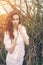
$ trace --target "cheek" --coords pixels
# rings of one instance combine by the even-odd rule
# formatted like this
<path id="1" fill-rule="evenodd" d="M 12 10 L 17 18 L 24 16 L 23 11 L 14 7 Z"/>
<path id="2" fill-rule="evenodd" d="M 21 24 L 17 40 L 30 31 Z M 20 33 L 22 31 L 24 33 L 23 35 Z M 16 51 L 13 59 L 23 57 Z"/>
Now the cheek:
<path id="1" fill-rule="evenodd" d="M 17 23 L 18 24 L 19 24 L 19 20 L 15 22 Z"/>
<path id="2" fill-rule="evenodd" d="M 14 20 L 16 21 L 12 21 L 13 24 L 19 24 L 19 20 Z"/>
<path id="3" fill-rule="evenodd" d="M 18 22 L 19 24 L 19 19 Z"/>
<path id="4" fill-rule="evenodd" d="M 16 21 L 13 21 L 13 25 L 15 22 Z"/>

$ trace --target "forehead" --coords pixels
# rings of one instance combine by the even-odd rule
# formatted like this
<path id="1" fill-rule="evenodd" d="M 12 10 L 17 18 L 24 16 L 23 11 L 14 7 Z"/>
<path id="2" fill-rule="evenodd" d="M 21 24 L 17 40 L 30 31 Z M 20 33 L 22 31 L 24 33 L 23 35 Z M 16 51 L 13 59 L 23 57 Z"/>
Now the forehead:
<path id="1" fill-rule="evenodd" d="M 14 14 L 13 17 L 14 18 L 19 18 L 19 15 L 18 14 Z"/>

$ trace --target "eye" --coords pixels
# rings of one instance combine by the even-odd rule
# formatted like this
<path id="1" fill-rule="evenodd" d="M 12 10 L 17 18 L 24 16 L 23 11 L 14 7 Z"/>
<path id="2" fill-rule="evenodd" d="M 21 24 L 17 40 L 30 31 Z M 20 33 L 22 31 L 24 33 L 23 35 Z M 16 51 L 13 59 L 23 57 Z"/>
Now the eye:
<path id="1" fill-rule="evenodd" d="M 15 20 L 20 20 L 18 18 Z"/>
<path id="2" fill-rule="evenodd" d="M 16 19 L 12 19 L 15 20 L 20 20 L 18 18 Z"/>

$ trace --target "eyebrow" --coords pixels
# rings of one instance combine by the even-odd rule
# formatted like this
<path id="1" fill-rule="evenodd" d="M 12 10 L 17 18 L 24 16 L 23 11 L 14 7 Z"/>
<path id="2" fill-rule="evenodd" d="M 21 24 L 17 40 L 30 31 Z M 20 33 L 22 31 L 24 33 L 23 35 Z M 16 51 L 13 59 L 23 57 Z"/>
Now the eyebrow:
<path id="1" fill-rule="evenodd" d="M 12 20 L 19 20 L 19 18 L 14 18 L 16 19 L 13 18 Z"/>

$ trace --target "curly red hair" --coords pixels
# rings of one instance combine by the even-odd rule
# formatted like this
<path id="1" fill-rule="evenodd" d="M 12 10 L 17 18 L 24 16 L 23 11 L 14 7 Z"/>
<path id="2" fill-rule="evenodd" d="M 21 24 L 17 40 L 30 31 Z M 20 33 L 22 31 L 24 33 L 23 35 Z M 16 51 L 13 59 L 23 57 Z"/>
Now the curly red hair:
<path id="1" fill-rule="evenodd" d="M 13 15 L 16 15 L 16 13 L 19 17 L 20 20 L 20 17 L 18 13 L 16 12 L 11 12 L 8 16 L 6 20 L 7 22 L 6 29 L 9 33 L 11 39 L 14 39 L 13 30 L 13 23 L 11 22 L 12 20 Z M 20 22 L 19 23 L 20 25 Z"/>

